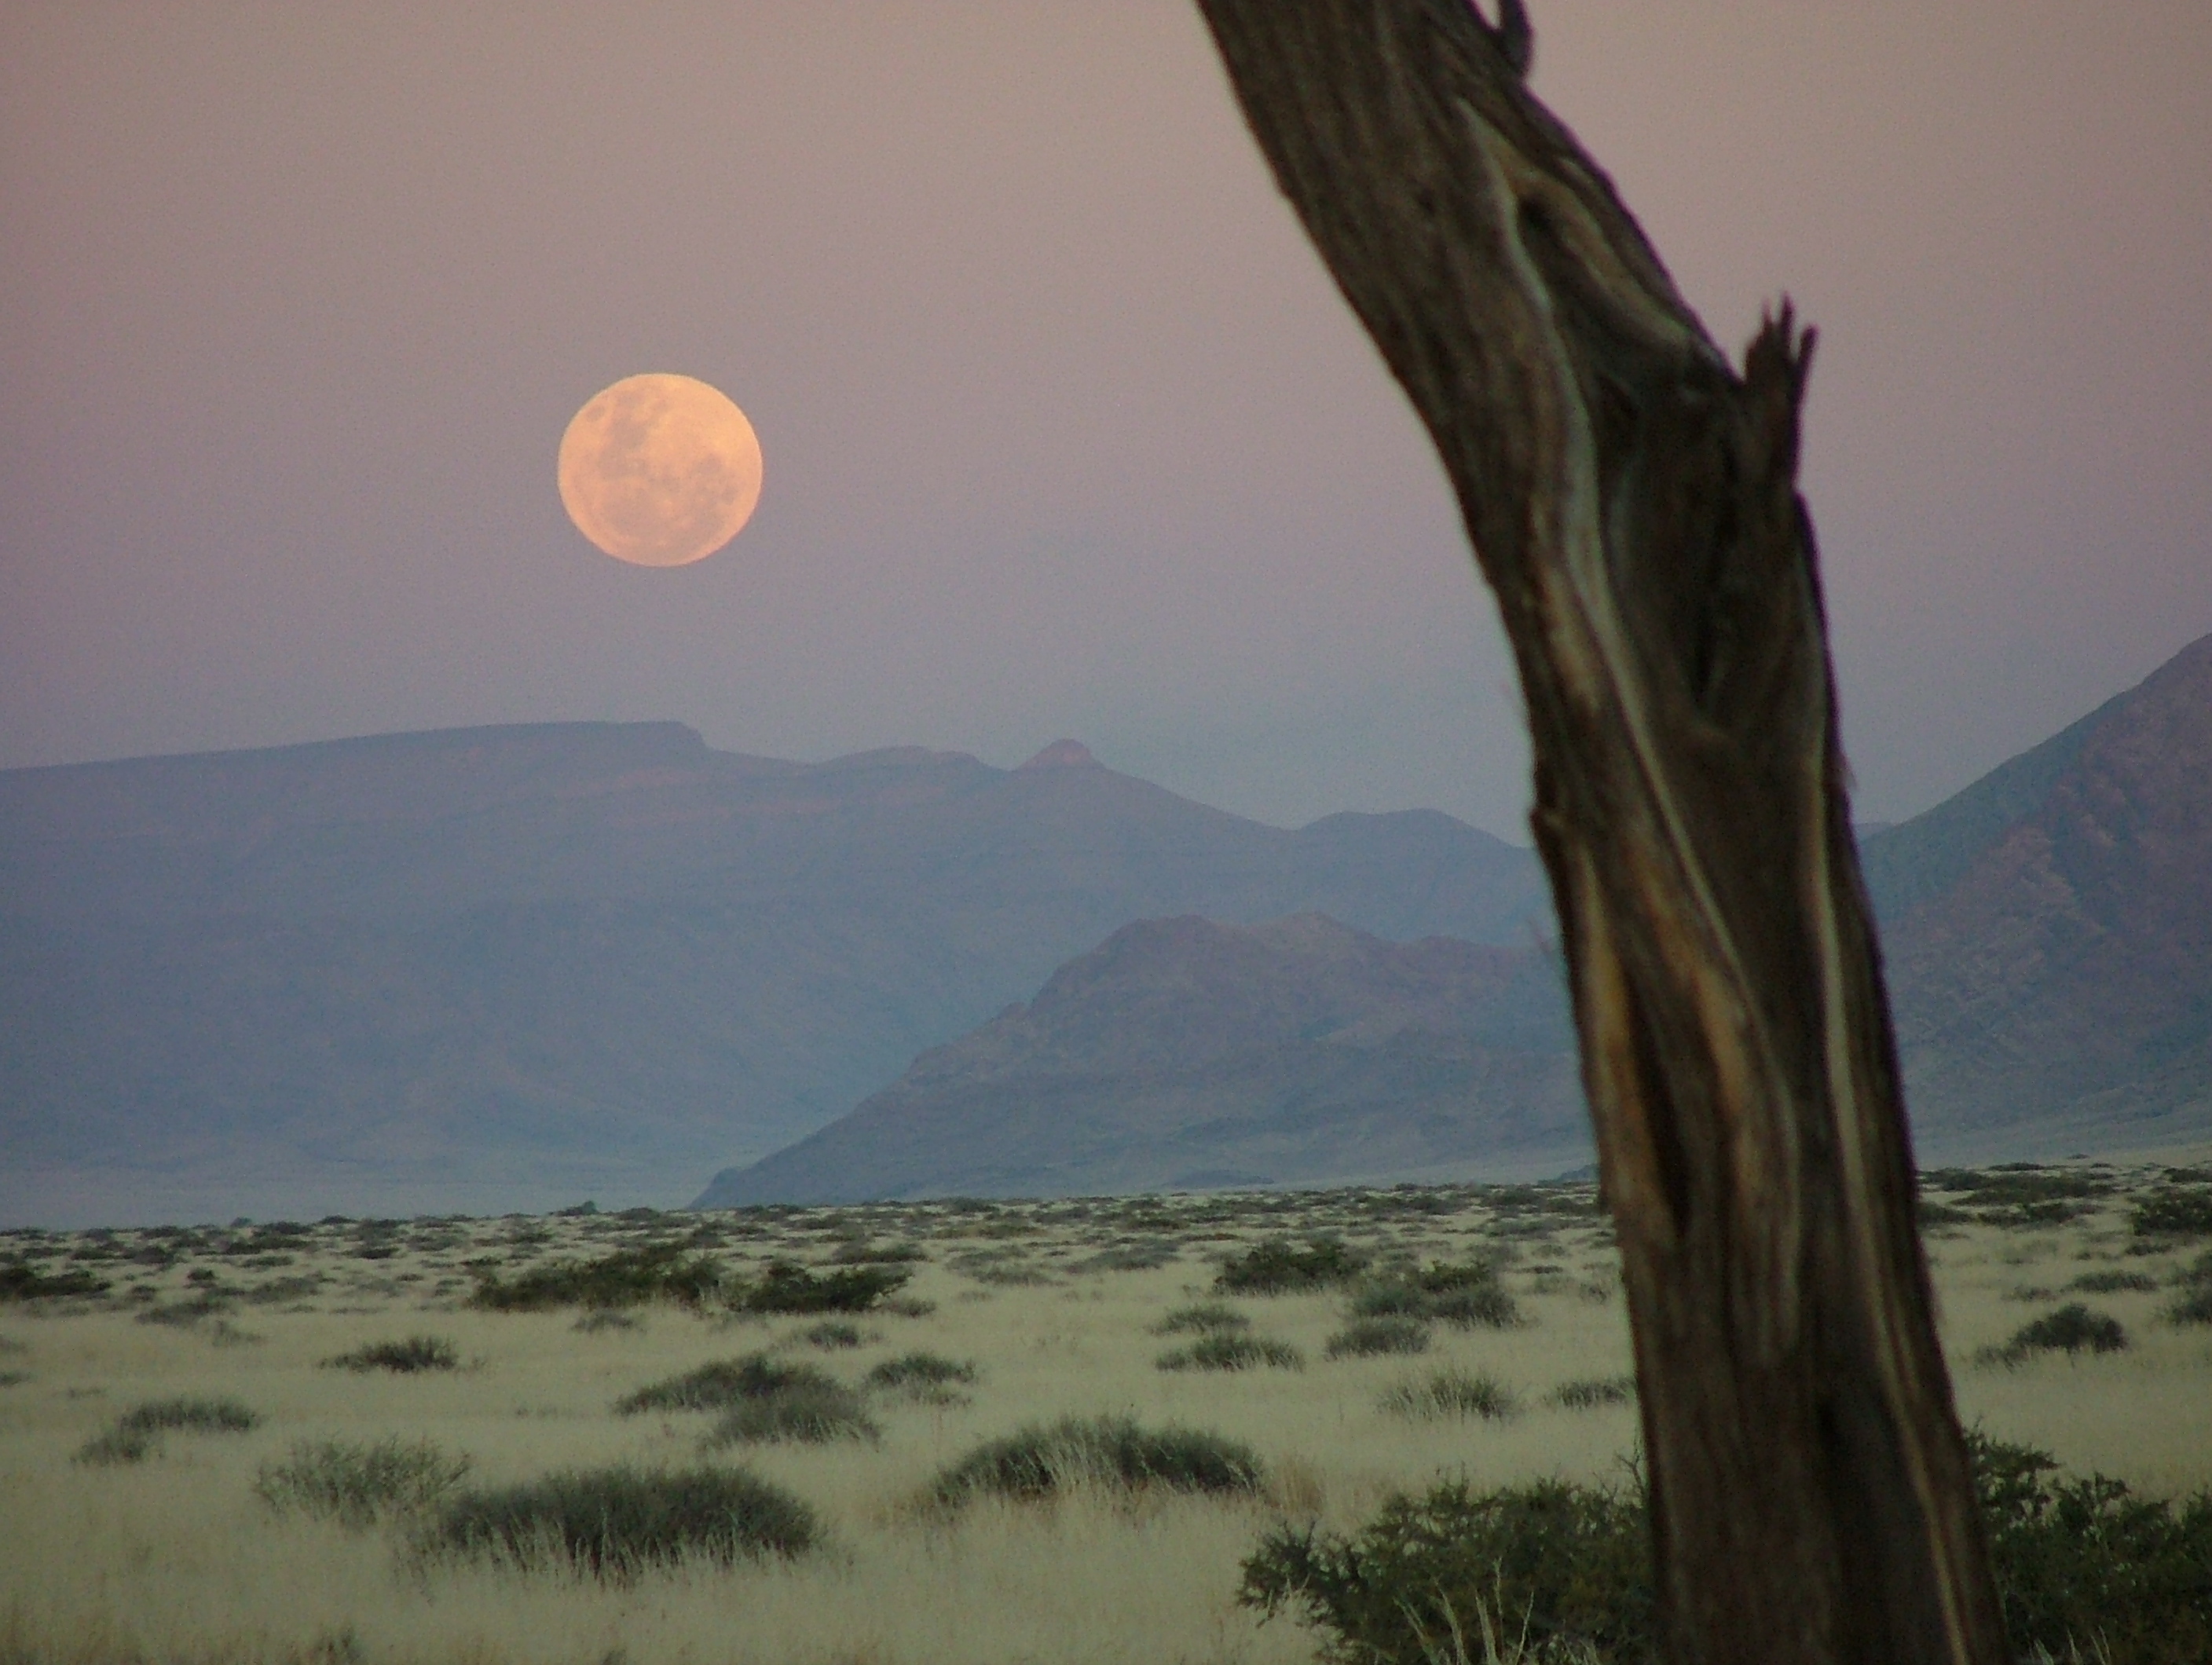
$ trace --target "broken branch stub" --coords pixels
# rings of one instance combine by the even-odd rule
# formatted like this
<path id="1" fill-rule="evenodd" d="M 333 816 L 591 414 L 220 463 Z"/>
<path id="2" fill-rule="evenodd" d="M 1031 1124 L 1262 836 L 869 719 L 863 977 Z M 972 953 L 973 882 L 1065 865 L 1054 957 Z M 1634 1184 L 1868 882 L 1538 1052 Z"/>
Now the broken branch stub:
<path id="1" fill-rule="evenodd" d="M 1534 831 L 1557 902 L 1605 1188 L 1619 1228 L 1640 1382 L 1659 1588 L 1677 1656 L 1703 1662 L 2001 1662 L 2003 1638 L 1912 1214 L 1912 1170 L 1887 1003 L 1850 829 L 1811 525 L 1796 489 L 1799 416 L 1814 341 L 1784 306 L 1764 322 L 1738 374 L 1703 330 L 1604 174 L 1522 83 L 1532 47 L 1525 10 L 1510 0 L 1493 28 L 1462 0 L 1199 0 L 1254 134 L 1337 281 L 1413 403 L 1440 453 L 1519 664 L 1535 757 Z"/>

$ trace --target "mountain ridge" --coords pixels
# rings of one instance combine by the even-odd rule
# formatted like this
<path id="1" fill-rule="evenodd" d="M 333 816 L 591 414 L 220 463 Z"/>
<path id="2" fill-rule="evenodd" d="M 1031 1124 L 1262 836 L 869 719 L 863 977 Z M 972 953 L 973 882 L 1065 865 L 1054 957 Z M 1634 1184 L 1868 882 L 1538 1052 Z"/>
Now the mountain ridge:
<path id="1" fill-rule="evenodd" d="M 1534 854 L 1430 811 L 1330 817 L 1299 830 L 1266 827 L 1089 762 L 1000 770 L 963 753 L 888 747 L 811 764 L 714 750 L 682 724 L 578 724 L 446 730 L 255 750 L 0 772 L 0 1126 L 14 1162 L 0 1178 L 0 1215 L 16 1218 L 66 1196 L 89 1219 L 104 1194 L 143 1211 L 284 1212 L 552 1206 L 586 1192 L 662 1201 L 690 1192 L 701 1174 L 797 1139 L 896 1077 L 915 1054 L 973 1027 L 1129 919 L 1192 910 L 1247 921 L 1320 907 L 1387 936 L 1442 933 L 1522 940 L 1548 916 Z"/>
<path id="2" fill-rule="evenodd" d="M 1556 1170 L 1588 1159 L 1588 1138 L 1556 963 L 1543 951 L 1480 945 L 1437 936 L 1395 945 L 1312 913 L 1243 927 L 1191 916 L 1135 921 L 1057 969 L 1031 1000 L 917 1058 L 899 1079 L 826 1127 L 752 1167 L 720 1172 L 693 1206 L 868 1200 L 931 1194 L 1053 1194 L 1222 1184 L 1338 1182 Z"/>

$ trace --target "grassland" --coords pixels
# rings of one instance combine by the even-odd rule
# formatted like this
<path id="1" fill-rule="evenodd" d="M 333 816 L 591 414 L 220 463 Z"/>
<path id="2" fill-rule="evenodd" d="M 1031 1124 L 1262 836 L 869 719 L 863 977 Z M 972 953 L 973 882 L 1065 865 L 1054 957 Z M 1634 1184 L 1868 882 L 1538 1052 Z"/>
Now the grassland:
<path id="1" fill-rule="evenodd" d="M 422 1662 L 422 1665 L 632 1665 L 681 1661 L 812 1665 L 1309 1662 L 1316 1633 L 1237 1605 L 1241 1565 L 1282 1522 L 1352 1532 L 1393 1496 L 1458 1475 L 1475 1484 L 1621 1479 L 1637 1444 L 1628 1347 L 1610 1232 L 1586 1185 L 1058 1200 L 376 1221 L 0 1235 L 0 1662 Z M 2212 1486 L 2212 1324 L 2203 1317 L 2212 1173 L 2087 1165 L 1931 1176 L 1926 1209 L 1944 1333 L 1967 1419 L 2161 1498 Z M 636 1516 L 637 1553 L 587 1537 Z M 550 1498 L 593 1526 L 527 1513 Z M 685 1536 L 689 1508 L 720 1534 Z"/>

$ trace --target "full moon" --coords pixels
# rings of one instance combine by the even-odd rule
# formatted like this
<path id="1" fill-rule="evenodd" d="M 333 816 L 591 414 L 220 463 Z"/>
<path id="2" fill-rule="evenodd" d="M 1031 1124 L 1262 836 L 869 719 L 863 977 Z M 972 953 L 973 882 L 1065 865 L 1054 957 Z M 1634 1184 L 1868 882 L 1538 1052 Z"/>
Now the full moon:
<path id="1" fill-rule="evenodd" d="M 752 425 L 733 401 L 707 383 L 678 374 L 647 374 L 625 378 L 593 396 L 570 421 L 558 448 L 557 483 L 563 506 L 580 532 L 605 554 L 647 568 L 683 566 L 702 560 L 729 542 L 750 519 L 758 501 L 763 480 L 763 454 Z"/>

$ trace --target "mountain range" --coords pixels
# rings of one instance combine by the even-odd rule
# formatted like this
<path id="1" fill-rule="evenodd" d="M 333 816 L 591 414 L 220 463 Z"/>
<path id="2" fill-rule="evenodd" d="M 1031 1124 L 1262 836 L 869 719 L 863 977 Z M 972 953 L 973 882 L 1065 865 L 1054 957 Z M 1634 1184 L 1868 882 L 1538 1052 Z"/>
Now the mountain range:
<path id="1" fill-rule="evenodd" d="M 1317 917 L 1241 930 L 1189 919 L 1133 925 L 1054 975 L 1036 1000 L 920 1058 L 903 1076 L 817 1133 L 756 1164 L 717 1174 L 700 1206 L 954 1194 L 1049 1194 L 1199 1185 L 1524 1174 L 1567 1166 L 1588 1141 L 1556 964 L 1544 953 L 1437 942 L 1391 945 Z M 1917 1147 L 1925 1160 L 1987 1160 L 2197 1141 L 2212 1133 L 2212 640 L 2207 638 L 2127 693 L 1922 816 L 1864 837 L 1863 866 L 1880 921 Z"/>
<path id="2" fill-rule="evenodd" d="M 1382 1182 L 1482 1171 L 1498 1177 L 1553 1173 L 1589 1159 L 1589 1137 L 1557 963 L 1540 949 L 1487 947 L 1440 936 L 1396 945 L 1312 913 L 1245 928 L 1194 917 L 1137 921 L 1056 971 L 1036 997 L 917 1060 L 897 1081 L 817 1133 L 751 1167 L 720 1175 L 695 1206 L 843 1201 L 936 1194 L 1041 1195 L 1307 1182 Z"/>
<path id="3" fill-rule="evenodd" d="M 1334 816 L 1291 831 L 1227 815 L 1103 767 L 1071 740 L 1013 769 L 910 747 L 807 764 L 718 751 L 678 724 L 560 724 L 395 735 L 264 750 L 0 771 L 0 1224 L 547 1206 L 584 1195 L 670 1201 L 715 1174 L 703 1201 L 953 1191 L 1078 1190 L 1534 1170 L 1585 1149 L 1541 874 L 1532 854 L 1432 811 Z M 1864 837 L 1917 1146 L 1924 1160 L 1981 1160 L 2186 1143 L 2212 1137 L 2212 637 L 1922 817 Z"/>
<path id="4" fill-rule="evenodd" d="M 1100 765 L 1077 743 L 1056 743 L 1017 769 L 912 747 L 809 764 L 716 751 L 678 724 L 559 724 L 386 736 L 259 750 L 0 772 L 0 1221 L 546 1207 L 584 1195 L 672 1201 L 725 1164 L 767 1154 L 851 1108 L 913 1060 L 1033 993 L 1057 966 L 1135 919 L 1193 913 L 1237 924 L 1317 909 L 1376 936 L 1527 944 L 1545 930 L 1549 909 L 1533 855 L 1436 812 L 1338 815 L 1288 831 L 1212 809 Z"/>
<path id="5" fill-rule="evenodd" d="M 1868 841 L 1865 864 L 1879 911 L 1907 1092 L 1923 1151 L 1968 1158 L 2029 1157 L 2192 1142 L 2212 1137 L 2212 636 L 2191 645 L 2142 684 L 1924 815 Z"/>

